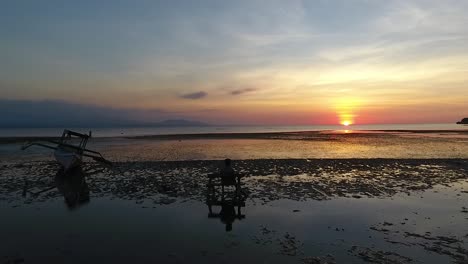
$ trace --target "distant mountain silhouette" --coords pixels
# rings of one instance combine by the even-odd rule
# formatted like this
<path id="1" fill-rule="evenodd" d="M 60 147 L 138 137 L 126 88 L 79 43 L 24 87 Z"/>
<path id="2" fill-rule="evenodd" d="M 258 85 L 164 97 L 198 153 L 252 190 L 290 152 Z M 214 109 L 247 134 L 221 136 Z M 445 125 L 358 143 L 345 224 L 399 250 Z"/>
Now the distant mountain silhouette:
<path id="1" fill-rule="evenodd" d="M 123 109 L 106 107 L 102 106 L 88 105 L 56 100 L 33 101 L 27 100 L 14 100 L 0 99 L 0 128 L 21 128 L 68 127 L 133 127 L 156 126 L 206 126 L 207 124 L 200 122 L 181 119 L 169 119 L 161 122 L 158 120 L 163 120 L 172 117 L 173 113 L 158 109 L 140 110 L 142 109 Z"/>
<path id="2" fill-rule="evenodd" d="M 464 118 L 459 122 L 456 123 L 458 124 L 468 124 L 468 118 Z"/>

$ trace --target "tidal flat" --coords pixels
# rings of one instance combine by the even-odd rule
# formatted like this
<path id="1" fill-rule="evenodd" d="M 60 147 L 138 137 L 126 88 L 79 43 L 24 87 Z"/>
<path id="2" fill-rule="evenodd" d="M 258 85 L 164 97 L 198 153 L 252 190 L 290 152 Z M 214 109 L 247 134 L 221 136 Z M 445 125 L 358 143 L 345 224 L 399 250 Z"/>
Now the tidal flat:
<path id="1" fill-rule="evenodd" d="M 71 177 L 63 178 L 63 172 L 47 151 L 35 150 L 24 152 L 15 151 L 21 142 L 3 143 L 0 153 L 0 192 L 1 232 L 0 263 L 118 263 L 141 262 L 184 263 L 412 263 L 468 263 L 468 160 L 464 135 L 418 136 L 374 134 L 345 135 L 316 135 L 320 139 L 300 138 L 175 139 L 133 138 L 99 139 L 93 144 L 115 163 L 112 168 L 88 161 Z M 233 168 L 241 177 L 241 192 L 237 193 L 229 186 L 223 195 L 218 187 L 213 193 L 207 187 L 208 175 L 219 170 L 225 157 L 233 157 Z M 319 149 L 324 149 L 327 155 L 320 156 Z M 394 142 L 386 147 L 381 142 Z"/>

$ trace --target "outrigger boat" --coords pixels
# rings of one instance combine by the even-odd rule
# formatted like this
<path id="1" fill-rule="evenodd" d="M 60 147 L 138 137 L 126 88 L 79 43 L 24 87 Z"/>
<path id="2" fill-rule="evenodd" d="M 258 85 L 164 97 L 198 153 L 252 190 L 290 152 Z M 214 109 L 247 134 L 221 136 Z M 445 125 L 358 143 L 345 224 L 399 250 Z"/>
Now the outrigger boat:
<path id="1" fill-rule="evenodd" d="M 99 152 L 87 149 L 86 150 L 86 145 L 88 141 L 91 136 L 91 131 L 87 134 L 83 134 L 68 130 L 65 129 L 59 141 L 55 141 L 51 140 L 46 142 L 51 143 L 56 145 L 56 146 L 35 142 L 25 144 L 21 149 L 24 150 L 34 145 L 52 149 L 54 149 L 54 156 L 58 163 L 63 167 L 65 171 L 78 166 L 82 163 L 82 158 L 83 156 L 92 158 L 96 161 L 109 165 L 112 165 L 112 163 L 104 158 Z M 78 139 L 79 143 L 78 145 L 71 144 L 73 143 L 71 142 Z"/>

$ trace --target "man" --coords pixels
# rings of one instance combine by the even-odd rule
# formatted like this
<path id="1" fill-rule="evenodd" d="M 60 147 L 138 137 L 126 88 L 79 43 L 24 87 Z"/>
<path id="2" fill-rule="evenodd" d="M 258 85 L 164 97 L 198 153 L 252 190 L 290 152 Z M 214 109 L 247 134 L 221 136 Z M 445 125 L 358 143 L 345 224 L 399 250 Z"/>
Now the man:
<path id="1" fill-rule="evenodd" d="M 223 185 L 236 185 L 236 180 L 234 171 L 231 166 L 231 160 L 229 159 L 225 159 L 224 163 L 224 167 L 221 169 L 220 173 L 222 184 Z"/>
<path id="2" fill-rule="evenodd" d="M 212 182 L 213 179 L 220 178 L 221 180 L 222 193 L 224 194 L 224 186 L 229 185 L 235 185 L 236 187 L 236 192 L 238 192 L 239 188 L 235 173 L 231 166 L 231 160 L 229 159 L 225 159 L 224 162 L 224 167 L 217 173 L 209 174 L 208 177 L 209 181 L 208 183 L 208 187 L 210 191 L 214 191 L 213 186 L 214 188 L 214 184 Z"/>

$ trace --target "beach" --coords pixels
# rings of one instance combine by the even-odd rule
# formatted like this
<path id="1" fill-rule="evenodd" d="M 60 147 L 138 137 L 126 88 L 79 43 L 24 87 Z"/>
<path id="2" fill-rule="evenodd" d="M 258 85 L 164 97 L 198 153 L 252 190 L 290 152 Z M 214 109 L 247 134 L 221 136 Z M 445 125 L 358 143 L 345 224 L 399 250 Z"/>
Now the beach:
<path id="1" fill-rule="evenodd" d="M 88 160 L 77 174 L 86 196 L 82 204 L 70 206 L 64 202 L 63 188 L 76 184 L 58 181 L 61 171 L 48 150 L 36 148 L 20 152 L 19 147 L 32 137 L 5 137 L 0 139 L 0 209 L 2 217 L 0 232 L 5 242 L 0 251 L 0 263 L 74 263 L 91 262 L 236 263 L 240 262 L 297 263 L 468 263 L 468 130 L 402 130 L 368 131 L 341 130 L 247 133 L 210 133 L 104 137 L 92 139 L 90 148 L 97 150 L 114 163 L 112 168 Z M 225 199 L 220 199 L 219 192 L 212 194 L 207 187 L 208 175 L 219 170 L 225 158 L 232 159 L 234 169 L 241 177 L 241 194 L 236 193 L 229 187 Z"/>
<path id="2" fill-rule="evenodd" d="M 468 130 L 387 130 L 383 131 L 375 130 L 331 130 L 326 131 L 267 132 L 251 133 L 216 133 L 127 136 L 97 137 L 92 139 L 89 144 L 90 148 L 97 150 L 113 161 L 216 160 L 228 158 L 235 159 L 274 159 L 327 158 L 331 159 L 352 158 L 468 158 Z M 31 148 L 24 151 L 20 150 L 22 143 L 31 141 L 58 139 L 54 137 L 0 137 L 0 157 L 4 160 L 42 160 L 52 158 L 51 151 L 41 148 Z"/>
<path id="3" fill-rule="evenodd" d="M 198 1 L 3 1 L 0 9 L 1 63 L 0 84 L 0 264 L 44 263 L 51 264 L 105 263 L 308 264 L 468 264 L 468 1 L 423 1 L 419 0 L 361 1 Z"/>

